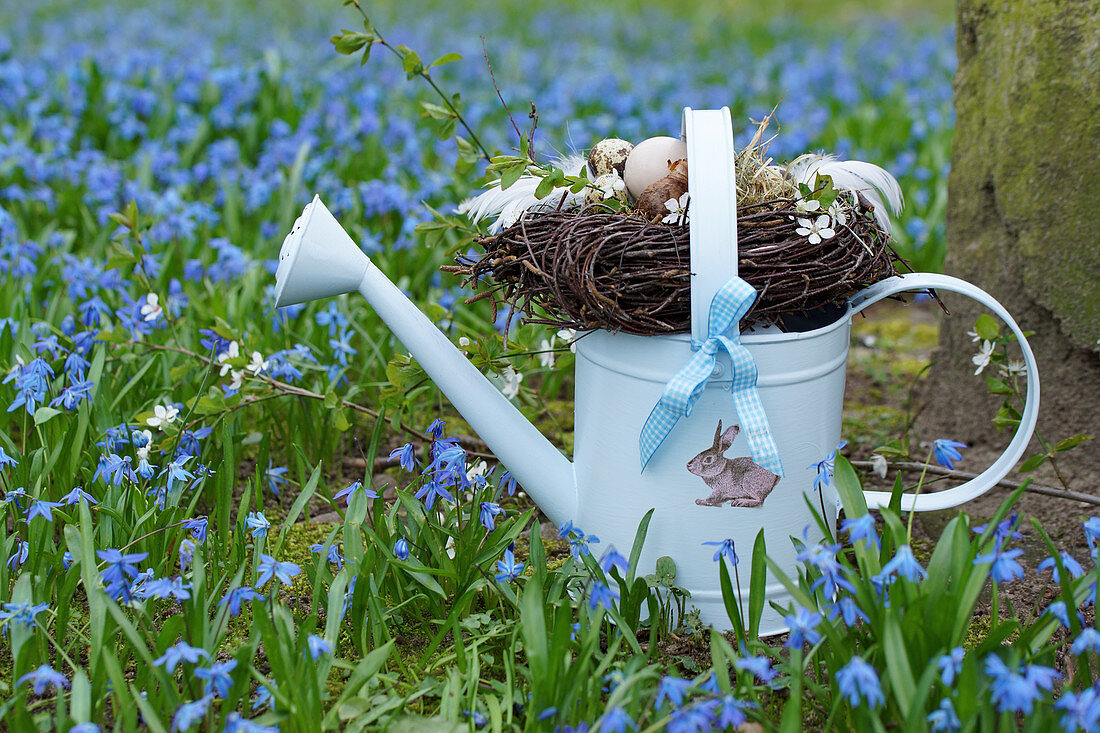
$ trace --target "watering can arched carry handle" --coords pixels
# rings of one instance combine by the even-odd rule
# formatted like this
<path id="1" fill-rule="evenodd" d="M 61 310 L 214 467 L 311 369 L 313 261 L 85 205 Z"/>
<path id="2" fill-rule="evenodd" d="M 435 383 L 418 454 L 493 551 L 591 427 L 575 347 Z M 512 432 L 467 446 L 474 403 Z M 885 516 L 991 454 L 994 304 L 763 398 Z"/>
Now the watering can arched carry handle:
<path id="1" fill-rule="evenodd" d="M 728 107 L 717 110 L 683 110 L 683 133 L 687 144 L 689 187 L 691 195 L 689 223 L 691 271 L 691 330 L 693 342 L 697 344 L 707 338 L 709 309 L 716 292 L 737 272 L 737 211 L 732 124 Z M 994 463 L 976 477 L 952 489 L 921 495 L 902 495 L 902 510 L 930 511 L 951 508 L 976 497 L 996 485 L 1023 456 L 1036 424 L 1039 401 L 1039 379 L 1034 355 L 1021 330 L 1009 313 L 988 293 L 962 280 L 950 276 L 927 273 L 909 273 L 875 283 L 849 299 L 848 318 L 882 299 L 902 292 L 935 289 L 958 293 L 983 304 L 1008 326 L 1018 341 L 1024 357 L 1027 381 L 1027 393 L 1020 423 L 1009 445 Z M 869 509 L 889 505 L 890 492 L 868 491 L 864 493 Z"/>
<path id="2" fill-rule="evenodd" d="M 1003 321 L 1017 338 L 1024 360 L 1026 373 L 1026 396 L 1020 422 L 1010 443 L 994 463 L 977 476 L 954 488 L 917 496 L 906 494 L 901 497 L 902 510 L 930 511 L 951 508 L 977 497 L 996 485 L 1015 465 L 1023 456 L 1036 425 L 1039 403 L 1039 379 L 1035 357 L 1021 329 L 1005 308 L 989 294 L 968 282 L 950 276 L 930 273 L 909 273 L 884 280 L 870 286 L 849 299 L 848 318 L 888 296 L 910 291 L 933 289 L 958 293 L 982 304 Z M 865 491 L 864 495 L 869 509 L 888 506 L 891 496 L 890 492 L 876 491 Z"/>

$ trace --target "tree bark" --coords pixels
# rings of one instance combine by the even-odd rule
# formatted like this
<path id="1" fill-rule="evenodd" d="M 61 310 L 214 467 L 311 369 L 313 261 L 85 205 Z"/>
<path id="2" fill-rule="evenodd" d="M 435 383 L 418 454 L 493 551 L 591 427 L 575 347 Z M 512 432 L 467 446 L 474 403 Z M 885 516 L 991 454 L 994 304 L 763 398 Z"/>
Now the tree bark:
<path id="1" fill-rule="evenodd" d="M 1092 433 L 1099 437 L 1058 458 L 1079 489 L 1100 493 L 1100 342 L 1100 0 L 959 0 L 956 35 L 958 62 L 955 84 L 956 117 L 946 220 L 947 244 L 946 271 L 991 292 L 1028 332 L 1040 366 L 1041 401 L 1038 433 L 1050 442 L 1078 433 Z M 978 347 L 968 335 L 981 308 L 958 298 L 946 298 L 953 314 L 941 327 L 940 346 L 929 379 L 925 406 L 918 424 L 921 434 L 992 446 L 1004 445 L 1008 438 L 997 435 L 990 421 L 997 406 L 969 360 Z"/>

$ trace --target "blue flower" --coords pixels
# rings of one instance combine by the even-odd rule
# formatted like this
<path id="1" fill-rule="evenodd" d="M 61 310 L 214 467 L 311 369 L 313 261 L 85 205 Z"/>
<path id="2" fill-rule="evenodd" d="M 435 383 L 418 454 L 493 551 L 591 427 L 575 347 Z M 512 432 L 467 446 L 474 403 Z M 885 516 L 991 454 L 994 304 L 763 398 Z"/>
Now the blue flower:
<path id="1" fill-rule="evenodd" d="M 844 575 L 849 571 L 837 561 L 837 553 L 842 546 L 838 544 L 831 544 L 817 543 L 811 546 L 802 548 L 797 555 L 797 560 L 815 568 L 820 574 L 811 587 L 812 592 L 821 587 L 826 598 L 832 598 L 837 592 L 839 588 L 855 594 L 855 587 Z"/>
<path id="2" fill-rule="evenodd" d="M 734 540 L 728 538 L 721 541 L 708 541 L 701 543 L 705 546 L 717 546 L 718 550 L 714 554 L 713 561 L 718 562 L 721 557 L 725 556 L 732 566 L 737 566 L 739 559 L 736 553 L 735 548 Z"/>
<path id="3" fill-rule="evenodd" d="M 770 660 L 764 656 L 749 656 L 737 658 L 734 662 L 734 667 L 739 670 L 751 672 L 761 683 L 769 683 L 778 676 L 778 672 L 772 668 Z"/>
<path id="4" fill-rule="evenodd" d="M 599 721 L 598 730 L 602 733 L 624 733 L 628 729 L 636 731 L 637 727 L 633 719 L 621 707 L 617 706 L 608 710 Z"/>
<path id="5" fill-rule="evenodd" d="M 195 478 L 194 474 L 184 468 L 184 464 L 190 459 L 190 455 L 188 457 L 171 461 L 167 467 L 161 471 L 160 476 L 168 475 L 167 484 L 168 493 L 172 491 L 176 482 L 183 481 L 188 481 Z"/>
<path id="6" fill-rule="evenodd" d="M 1023 550 L 1018 548 L 1010 550 L 996 550 L 992 553 L 976 557 L 973 561 L 974 566 L 986 563 L 991 563 L 990 576 L 996 583 L 1006 582 L 1024 577 L 1024 569 L 1015 559 L 1023 554 Z"/>
<path id="7" fill-rule="evenodd" d="M 480 712 L 476 710 L 470 710 L 463 710 L 463 714 L 467 716 L 476 727 L 484 727 L 488 722 L 488 718 Z"/>
<path id="8" fill-rule="evenodd" d="M 394 546 L 394 554 L 399 560 L 404 561 L 408 559 L 410 552 L 408 543 L 405 537 L 401 537 L 396 542 Z"/>
<path id="9" fill-rule="evenodd" d="M 820 461 L 807 467 L 807 470 L 815 470 L 817 471 L 813 484 L 814 491 L 819 491 L 824 487 L 829 486 L 835 469 L 835 463 L 837 452 L 847 445 L 847 441 L 841 441 L 837 446 Z"/>
<path id="10" fill-rule="evenodd" d="M 196 518 L 184 521 L 182 525 L 183 528 L 191 531 L 193 539 L 200 544 L 203 544 L 207 536 L 208 520 L 207 516 L 201 516 Z"/>
<path id="11" fill-rule="evenodd" d="M 343 556 L 339 553 L 339 547 L 335 545 L 330 545 L 327 552 L 327 558 L 330 563 L 336 564 L 338 570 L 342 569 L 342 564 L 344 560 Z M 309 546 L 312 553 L 321 553 L 325 551 L 323 544 L 313 544 Z"/>
<path id="12" fill-rule="evenodd" d="M 495 503 L 491 502 L 481 502 L 480 507 L 480 521 L 489 532 L 495 530 L 495 517 L 505 513 L 505 510 Z"/>
<path id="13" fill-rule="evenodd" d="M 497 567 L 498 573 L 495 577 L 498 582 L 511 582 L 516 580 L 521 574 L 525 566 L 523 562 L 517 562 L 511 546 L 504 552 L 503 560 L 497 560 Z"/>
<path id="14" fill-rule="evenodd" d="M 1100 693 L 1095 686 L 1076 693 L 1070 690 L 1066 690 L 1054 705 L 1055 709 L 1066 711 L 1061 719 L 1062 728 L 1069 733 L 1073 733 L 1079 729 L 1086 731 L 1095 731 L 1100 725 Z"/>
<path id="15" fill-rule="evenodd" d="M 953 705 L 949 698 L 943 698 L 940 703 L 938 708 L 926 717 L 926 720 L 929 724 L 931 733 L 954 733 L 961 729 L 961 724 L 958 718 Z"/>
<path id="16" fill-rule="evenodd" d="M 1071 624 L 1069 619 L 1067 607 L 1064 601 L 1059 600 L 1051 603 L 1044 611 L 1044 614 L 1048 614 L 1054 616 L 1061 624 L 1064 628 L 1070 628 Z"/>
<path id="17" fill-rule="evenodd" d="M 504 470 L 502 473 L 498 482 L 498 488 L 501 488 L 507 492 L 509 496 L 513 496 L 515 494 L 517 487 L 517 483 L 515 478 L 509 470 Z"/>
<path id="18" fill-rule="evenodd" d="M 668 733 L 697 733 L 701 731 L 712 731 L 716 723 L 716 716 L 715 712 L 719 705 L 718 700 L 702 700 L 693 704 L 682 707 L 671 714 L 667 727 Z"/>
<path id="19" fill-rule="evenodd" d="M 1100 633 L 1095 628 L 1089 627 L 1085 627 L 1071 645 L 1070 652 L 1076 655 L 1082 654 L 1086 651 L 1091 651 L 1100 655 Z"/>
<path id="20" fill-rule="evenodd" d="M 205 716 L 215 696 L 207 694 L 198 700 L 182 704 L 177 710 L 173 717 L 171 729 L 172 733 L 176 733 L 188 730 L 196 723 L 201 721 Z"/>
<path id="21" fill-rule="evenodd" d="M 878 676 L 874 668 L 859 656 L 854 656 L 849 662 L 836 673 L 836 681 L 841 694 L 847 697 L 849 704 L 853 707 L 859 706 L 862 700 L 871 708 L 877 707 L 885 702 L 885 698 L 881 690 Z"/>
<path id="22" fill-rule="evenodd" d="M 26 682 L 30 683 L 36 695 L 43 695 L 49 686 L 53 686 L 58 693 L 62 689 L 68 689 L 70 684 L 67 678 L 47 664 L 42 664 L 35 670 L 20 677 L 16 682 L 16 687 Z"/>
<path id="23" fill-rule="evenodd" d="M 267 532 L 270 527 L 270 523 L 265 517 L 262 511 L 250 512 L 246 515 L 245 523 L 246 528 L 252 529 L 252 537 L 257 538 L 261 538 L 266 537 Z"/>
<path id="24" fill-rule="evenodd" d="M 265 475 L 268 481 L 269 490 L 277 497 L 280 493 L 280 486 L 286 482 L 285 474 L 288 472 L 288 468 L 281 466 L 275 468 L 270 460 Z"/>
<path id="25" fill-rule="evenodd" d="M 204 691 L 207 695 L 215 691 L 219 698 L 226 698 L 233 684 L 230 674 L 237 666 L 237 660 L 233 659 L 228 661 L 215 663 L 208 667 L 198 667 L 194 669 L 195 677 L 205 680 Z"/>
<path id="26" fill-rule="evenodd" d="M 344 366 L 348 365 L 347 356 L 358 354 L 357 350 L 350 346 L 349 342 L 351 335 L 347 329 L 343 329 L 340 334 L 339 338 L 334 338 L 329 340 L 329 345 L 333 348 L 335 357 L 338 363 Z"/>
<path id="27" fill-rule="evenodd" d="M 601 605 L 606 609 L 610 609 L 614 607 L 615 602 L 618 598 L 618 594 L 608 586 L 598 581 L 593 581 L 590 591 L 588 604 L 590 609 L 594 610 Z"/>
<path id="28" fill-rule="evenodd" d="M 1060 554 L 1063 567 L 1069 572 L 1072 578 L 1076 579 L 1084 575 L 1085 571 L 1081 564 L 1067 552 L 1062 550 Z M 1060 577 L 1054 557 L 1048 557 L 1039 563 L 1037 570 L 1040 573 L 1048 569 L 1052 570 L 1052 579 L 1054 583 L 1060 583 Z"/>
<path id="29" fill-rule="evenodd" d="M 572 521 L 567 521 L 559 527 L 558 536 L 567 540 L 570 545 L 571 553 L 575 559 L 579 559 L 581 554 L 588 555 L 590 552 L 589 543 L 600 543 L 599 538 L 594 535 L 587 535 L 581 530 L 573 525 Z"/>
<path id="30" fill-rule="evenodd" d="M 15 548 L 6 563 L 8 567 L 14 570 L 26 562 L 29 556 L 29 544 L 26 540 L 16 539 Z"/>
<path id="31" fill-rule="evenodd" d="M 1033 703 L 1041 696 L 1040 689 L 1050 691 L 1055 680 L 1059 679 L 1061 675 L 1052 669 L 1031 665 L 1021 671 L 1014 671 L 1007 667 L 1001 659 L 991 653 L 986 659 L 985 672 L 992 680 L 991 691 L 994 704 L 998 712 L 1012 711 L 1027 714 L 1032 713 Z"/>
<path id="32" fill-rule="evenodd" d="M 754 703 L 741 701 L 737 699 L 731 694 L 727 694 L 719 699 L 720 706 L 717 724 L 720 730 L 737 729 L 746 722 L 747 717 L 744 711 L 749 708 L 757 707 Z"/>
<path id="33" fill-rule="evenodd" d="M 10 625 L 21 623 L 27 629 L 33 628 L 37 624 L 35 616 L 42 612 L 48 610 L 49 605 L 45 603 L 34 605 L 26 602 L 22 603 L 5 603 L 0 614 L 0 632 L 6 635 Z"/>
<path id="34" fill-rule="evenodd" d="M 62 497 L 61 502 L 64 505 L 74 505 L 83 500 L 91 504 L 98 504 L 98 501 L 90 494 L 85 491 L 79 485 L 70 491 L 69 493 Z"/>
<path id="35" fill-rule="evenodd" d="M 84 722 L 73 726 L 69 729 L 68 733 L 101 733 L 101 729 L 97 724 L 89 722 Z"/>
<path id="36" fill-rule="evenodd" d="M 398 458 L 400 466 L 405 470 L 410 472 L 415 470 L 417 463 L 415 456 L 413 444 L 407 442 L 405 445 L 390 452 L 389 459 Z"/>
<path id="37" fill-rule="evenodd" d="M 139 574 L 135 564 L 147 558 L 148 553 L 136 553 L 124 554 L 119 550 L 110 548 L 103 551 L 97 551 L 97 556 L 107 563 L 106 568 L 100 572 L 108 594 L 114 599 L 129 603 L 130 597 L 130 580 Z"/>
<path id="38" fill-rule="evenodd" d="M 850 628 L 855 625 L 858 620 L 869 622 L 869 617 L 859 607 L 851 596 L 846 595 L 839 598 L 830 608 L 828 617 L 830 621 L 835 620 L 838 616 L 843 618 L 845 625 Z"/>
<path id="39" fill-rule="evenodd" d="M 870 514 L 865 514 L 859 517 L 842 520 L 841 531 L 849 532 L 849 541 L 854 544 L 857 540 L 863 540 L 868 550 L 873 546 L 877 549 L 881 549 L 881 541 L 876 532 L 874 517 Z"/>
<path id="40" fill-rule="evenodd" d="M 353 496 L 361 489 L 363 494 L 368 498 L 377 498 L 378 494 L 371 489 L 364 489 L 362 481 L 356 480 L 340 491 L 333 495 L 333 501 L 337 500 L 344 497 L 346 505 L 349 506 Z"/>
<path id="41" fill-rule="evenodd" d="M 323 655 L 332 653 L 333 649 L 332 645 L 324 639 L 314 634 L 307 635 L 307 648 L 309 653 L 313 660 L 316 660 Z"/>
<path id="42" fill-rule="evenodd" d="M 423 500 L 426 510 L 431 510 L 437 498 L 442 498 L 449 502 L 454 503 L 454 498 L 444 485 L 433 479 L 425 483 L 416 493 L 414 499 Z"/>
<path id="43" fill-rule="evenodd" d="M 1100 540 L 1100 517 L 1094 516 L 1085 521 L 1082 525 L 1085 535 L 1087 543 L 1090 549 L 1090 553 L 1096 560 L 1096 546 L 1097 540 Z"/>
<path id="44" fill-rule="evenodd" d="M 271 556 L 261 553 L 260 562 L 257 567 L 258 577 L 256 584 L 257 589 L 262 587 L 274 578 L 287 587 L 292 586 L 292 578 L 301 572 L 300 567 L 295 563 L 277 561 Z"/>
<path id="45" fill-rule="evenodd" d="M 445 421 L 441 419 L 437 418 L 428 427 L 424 435 L 425 437 L 429 437 L 435 440 L 439 440 L 443 438 L 444 434 Z"/>
<path id="46" fill-rule="evenodd" d="M 600 559 L 598 563 L 602 570 L 606 573 L 610 574 L 613 568 L 618 568 L 620 572 L 624 577 L 629 571 L 630 567 L 629 560 L 618 552 L 613 546 L 610 546 Z"/>
<path id="47" fill-rule="evenodd" d="M 682 706 L 686 694 L 694 685 L 693 681 L 665 675 L 660 679 L 654 704 L 656 709 L 661 709 L 666 699 L 674 709 Z"/>
<path id="48" fill-rule="evenodd" d="M 29 524 L 32 519 L 37 516 L 41 516 L 49 522 L 53 522 L 52 510 L 65 505 L 61 502 L 54 502 L 37 499 L 31 506 L 26 516 L 26 520 Z"/>
<path id="49" fill-rule="evenodd" d="M 226 718 L 226 725 L 221 733 L 279 733 L 278 726 L 264 726 L 245 718 L 235 711 L 230 713 Z"/>
<path id="50" fill-rule="evenodd" d="M 253 711 L 265 705 L 267 705 L 271 711 L 275 709 L 275 699 L 270 690 L 266 685 L 259 685 L 256 692 L 257 696 L 251 707 Z"/>
<path id="51" fill-rule="evenodd" d="M 938 659 L 937 664 L 941 672 L 941 680 L 946 687 L 951 688 L 961 671 L 962 665 L 965 655 L 965 649 L 962 647 L 955 647 L 949 652 L 943 655 Z"/>
<path id="52" fill-rule="evenodd" d="M 901 545 L 897 549 L 893 558 L 882 567 L 882 575 L 889 577 L 896 573 L 900 577 L 905 578 L 911 582 L 916 583 L 927 576 L 927 573 L 916 560 L 909 545 Z"/>
<path id="53" fill-rule="evenodd" d="M 6 466 L 13 466 L 18 465 L 18 461 L 17 461 L 5 452 L 2 445 L 0 445 L 0 470 Z"/>
<path id="54" fill-rule="evenodd" d="M 933 441 L 933 452 L 936 462 L 942 466 L 950 469 L 954 469 L 954 462 L 961 459 L 960 449 L 965 449 L 969 446 L 960 442 L 947 439 L 937 439 Z"/>
<path id="55" fill-rule="evenodd" d="M 190 590 L 193 584 L 184 584 L 180 577 L 174 578 L 163 578 L 151 580 L 145 583 L 140 597 L 147 598 L 155 598 L 166 599 L 172 596 L 179 601 L 191 598 Z"/>
<path id="56" fill-rule="evenodd" d="M 168 648 L 163 655 L 152 662 L 154 666 L 164 665 L 169 674 L 173 672 L 179 663 L 184 662 L 193 664 L 203 657 L 210 659 L 209 653 L 205 649 L 191 646 L 184 641 L 180 641 Z"/>
<path id="57" fill-rule="evenodd" d="M 805 644 L 815 645 L 821 638 L 821 634 L 815 629 L 824 620 L 820 614 L 799 606 L 793 614 L 788 614 L 783 618 L 790 629 L 790 634 L 784 646 L 791 648 L 800 648 Z"/>

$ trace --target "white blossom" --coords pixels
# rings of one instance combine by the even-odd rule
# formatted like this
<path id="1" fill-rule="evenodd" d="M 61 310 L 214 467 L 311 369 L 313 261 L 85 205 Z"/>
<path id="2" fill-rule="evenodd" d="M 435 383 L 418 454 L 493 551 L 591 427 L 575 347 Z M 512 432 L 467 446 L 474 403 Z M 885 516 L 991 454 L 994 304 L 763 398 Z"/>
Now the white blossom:
<path id="1" fill-rule="evenodd" d="M 222 364 L 219 375 L 224 377 L 232 367 L 227 362 L 232 359 L 237 359 L 240 355 L 240 348 L 238 342 L 233 341 L 228 344 L 227 350 L 218 355 L 217 362 Z"/>
<path id="2" fill-rule="evenodd" d="M 828 208 L 828 213 L 832 220 L 834 228 L 841 226 L 846 226 L 848 222 L 847 213 L 845 212 L 845 208 L 841 200 L 839 198 Z"/>
<path id="3" fill-rule="evenodd" d="M 617 193 L 621 192 L 625 190 L 625 183 L 622 178 L 615 174 L 602 176 L 592 183 L 601 193 L 604 200 L 615 197 Z"/>
<path id="4" fill-rule="evenodd" d="M 821 207 L 820 200 L 800 198 L 796 203 L 796 208 L 799 212 L 808 213 L 819 211 Z"/>
<path id="5" fill-rule="evenodd" d="M 148 293 L 145 299 L 145 303 L 141 306 L 140 311 L 144 321 L 148 322 L 157 320 L 163 313 L 163 309 L 159 304 L 157 294 L 153 293 Z"/>
<path id="6" fill-rule="evenodd" d="M 971 342 L 978 342 L 981 338 L 978 333 L 974 330 L 968 330 L 967 335 L 971 337 Z"/>
<path id="7" fill-rule="evenodd" d="M 231 380 L 230 385 L 230 389 L 239 390 L 242 385 L 245 372 L 243 370 L 231 369 L 230 374 Z"/>
<path id="8" fill-rule="evenodd" d="M 149 426 L 160 429 L 165 425 L 171 424 L 176 418 L 180 411 L 174 406 L 169 404 L 167 405 L 158 405 L 154 406 L 154 416 L 146 419 L 146 421 Z"/>
<path id="9" fill-rule="evenodd" d="M 467 482 L 474 483 L 477 478 L 484 476 L 487 470 L 487 463 L 483 460 L 478 460 L 468 470 L 466 474 Z"/>
<path id="10" fill-rule="evenodd" d="M 811 222 L 808 218 L 798 218 L 798 224 L 801 226 L 795 230 L 799 235 L 807 237 L 811 244 L 817 244 L 826 239 L 829 239 L 835 236 L 835 231 L 831 227 L 831 221 L 828 215 L 823 214 Z"/>
<path id="11" fill-rule="evenodd" d="M 887 459 L 879 454 L 875 453 L 870 456 L 870 460 L 872 464 L 872 472 L 876 474 L 881 478 L 885 478 L 887 473 L 888 465 Z"/>
<path id="12" fill-rule="evenodd" d="M 465 336 L 461 336 L 458 340 L 458 345 L 463 348 L 466 348 L 470 346 L 471 342 L 469 338 Z"/>
<path id="13" fill-rule="evenodd" d="M 670 212 L 662 219 L 662 223 L 671 224 L 685 224 L 688 220 L 688 215 L 687 211 L 690 200 L 690 194 L 686 192 L 677 199 L 670 199 L 664 203 L 664 207 Z"/>
<path id="14" fill-rule="evenodd" d="M 539 346 L 539 357 L 540 363 L 543 368 L 549 369 L 553 368 L 555 359 L 553 349 L 553 345 L 550 340 L 543 339 Z"/>
<path id="15" fill-rule="evenodd" d="M 504 383 L 501 390 L 504 396 L 509 399 L 515 398 L 518 394 L 520 384 L 523 378 L 522 373 L 518 372 L 510 365 L 503 372 Z"/>
<path id="16" fill-rule="evenodd" d="M 572 353 L 576 353 L 576 330 L 571 328 L 562 328 L 555 334 L 555 338 L 569 342 L 569 348 Z"/>
<path id="17" fill-rule="evenodd" d="M 1009 360 L 1006 364 L 1000 365 L 999 370 L 1002 376 L 1007 378 L 1010 377 L 1023 376 L 1026 372 L 1026 368 L 1024 362 L 1021 360 Z"/>
<path id="18" fill-rule="evenodd" d="M 248 371 L 258 375 L 262 371 L 267 369 L 269 365 L 268 361 L 264 360 L 262 354 L 257 351 L 253 351 L 251 357 L 251 361 L 247 367 Z"/>
<path id="19" fill-rule="evenodd" d="M 994 346 L 991 341 L 985 340 L 977 353 L 972 358 L 972 363 L 977 367 L 974 373 L 976 375 L 980 374 L 989 364 L 994 350 Z"/>

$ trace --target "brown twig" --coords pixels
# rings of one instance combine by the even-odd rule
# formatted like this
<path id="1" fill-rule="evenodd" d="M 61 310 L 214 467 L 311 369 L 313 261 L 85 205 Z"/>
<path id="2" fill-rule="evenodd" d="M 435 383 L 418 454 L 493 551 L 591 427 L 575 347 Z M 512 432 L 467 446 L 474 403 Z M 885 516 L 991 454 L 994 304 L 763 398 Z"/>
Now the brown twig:
<path id="1" fill-rule="evenodd" d="M 901 471 L 924 472 L 962 481 L 976 478 L 978 474 L 950 469 L 935 465 L 919 462 L 899 461 L 901 462 L 888 463 L 888 467 Z M 1100 506 L 1100 497 L 1073 491 L 1032 483 L 1027 484 L 1026 491 L 1043 495 L 1087 503 Z M 1013 489 L 1017 489 L 1024 485 L 1024 482 L 1007 479 L 998 480 L 998 485 Z M 861 468 L 871 468 L 874 464 L 870 461 L 851 461 L 852 465 Z"/>
<path id="2" fill-rule="evenodd" d="M 514 119 L 508 105 L 504 99 L 501 91 L 495 79 L 495 75 L 488 55 L 486 41 L 484 36 L 480 36 L 483 47 L 483 54 L 490 76 L 492 84 L 505 110 L 509 120 L 517 136 L 519 143 L 522 147 L 524 137 Z"/>

